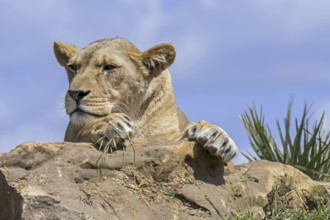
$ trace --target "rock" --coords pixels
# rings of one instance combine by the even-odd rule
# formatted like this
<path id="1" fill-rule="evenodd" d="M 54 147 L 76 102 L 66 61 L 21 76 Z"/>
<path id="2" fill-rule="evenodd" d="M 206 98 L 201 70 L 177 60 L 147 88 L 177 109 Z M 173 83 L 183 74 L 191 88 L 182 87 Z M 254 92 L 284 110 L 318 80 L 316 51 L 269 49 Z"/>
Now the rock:
<path id="1" fill-rule="evenodd" d="M 124 151 L 117 151 L 107 155 L 102 169 L 98 168 L 97 162 L 101 153 L 91 145 L 87 143 L 71 143 L 67 142 L 53 143 L 27 143 L 20 145 L 10 152 L 0 156 L 0 219 L 135 219 L 217 219 L 222 218 L 229 219 L 240 213 L 251 212 L 254 219 L 263 219 L 273 211 L 275 203 L 279 201 L 291 208 L 313 208 L 315 204 L 315 191 L 321 192 L 323 196 L 330 196 L 330 184 L 323 183 L 314 181 L 299 171 L 290 166 L 266 161 L 257 161 L 246 164 L 235 166 L 223 162 L 211 156 L 200 147 L 191 142 L 151 142 L 136 141 Z"/>

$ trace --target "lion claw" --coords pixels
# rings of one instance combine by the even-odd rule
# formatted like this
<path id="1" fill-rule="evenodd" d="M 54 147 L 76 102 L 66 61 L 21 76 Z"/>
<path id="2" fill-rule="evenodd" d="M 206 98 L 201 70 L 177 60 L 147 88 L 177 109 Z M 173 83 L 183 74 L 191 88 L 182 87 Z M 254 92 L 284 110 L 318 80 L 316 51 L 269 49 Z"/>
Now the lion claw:
<path id="1" fill-rule="evenodd" d="M 101 140 L 105 140 L 108 141 L 112 140 L 117 143 L 121 143 L 130 138 L 133 134 L 134 127 L 135 125 L 133 121 L 132 121 L 130 117 L 122 113 L 114 113 L 103 118 L 99 119 L 94 122 L 86 128 L 82 129 L 84 133 L 88 133 L 91 142 L 99 146 Z"/>
<path id="2" fill-rule="evenodd" d="M 205 121 L 194 122 L 190 123 L 186 129 L 185 134 L 189 140 L 195 141 L 205 148 L 211 155 L 216 156 L 222 158 L 226 162 L 230 161 L 237 153 L 237 147 L 233 140 L 229 136 L 223 129 L 217 126 L 211 124 Z"/>

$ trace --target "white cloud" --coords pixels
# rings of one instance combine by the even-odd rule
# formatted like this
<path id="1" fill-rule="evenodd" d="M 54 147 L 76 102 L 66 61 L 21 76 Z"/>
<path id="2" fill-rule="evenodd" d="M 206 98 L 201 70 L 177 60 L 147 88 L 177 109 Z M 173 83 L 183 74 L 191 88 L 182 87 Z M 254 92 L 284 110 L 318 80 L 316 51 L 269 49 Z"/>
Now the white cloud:
<path id="1" fill-rule="evenodd" d="M 261 9 L 267 13 L 271 16 L 280 21 L 282 25 L 287 31 L 291 32 L 295 32 L 305 30 L 311 27 L 319 24 L 326 23 L 330 21 L 330 2 L 327 0 L 289 0 L 291 1 L 283 0 L 266 0 L 268 1 L 260 0 L 253 0 L 254 4 Z"/>
<path id="2" fill-rule="evenodd" d="M 126 1 L 131 13 L 129 17 L 134 19 L 134 24 L 130 33 L 131 36 L 135 38 L 134 40 L 141 42 L 144 46 L 150 47 L 150 44 L 153 44 L 157 42 L 157 36 L 158 30 L 162 28 L 164 20 L 163 10 L 161 10 L 161 6 L 159 1 L 149 0 L 142 1 L 134 1 L 134 3 L 131 1 Z M 127 24 L 129 22 L 124 22 Z M 148 48 L 143 48 L 146 49 Z"/>
<path id="3" fill-rule="evenodd" d="M 72 14 L 69 9 L 69 2 L 61 0 L 49 0 L 45 1 L 41 0 L 33 0 L 29 1 L 19 0 L 11 1 L 13 0 L 5 0 L 5 4 L 9 5 L 10 10 L 13 10 L 15 13 L 12 14 L 13 18 L 18 17 L 23 17 L 31 22 L 62 21 L 68 21 Z"/>
<path id="4" fill-rule="evenodd" d="M 200 35 L 193 33 L 187 33 L 183 36 L 177 40 L 178 46 L 177 51 L 176 72 L 172 74 L 178 75 L 178 80 L 188 80 L 195 68 L 201 65 L 201 60 L 205 58 L 208 49 L 209 43 Z"/>

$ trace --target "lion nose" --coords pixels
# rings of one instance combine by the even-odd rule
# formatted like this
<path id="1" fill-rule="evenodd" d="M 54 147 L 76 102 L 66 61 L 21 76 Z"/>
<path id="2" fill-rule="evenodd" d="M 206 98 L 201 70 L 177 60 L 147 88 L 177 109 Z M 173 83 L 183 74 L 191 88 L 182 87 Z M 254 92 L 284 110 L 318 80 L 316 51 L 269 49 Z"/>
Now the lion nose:
<path id="1" fill-rule="evenodd" d="M 68 92 L 71 97 L 76 101 L 78 102 L 80 101 L 90 93 L 90 91 L 89 90 L 85 91 L 81 90 L 69 90 Z"/>

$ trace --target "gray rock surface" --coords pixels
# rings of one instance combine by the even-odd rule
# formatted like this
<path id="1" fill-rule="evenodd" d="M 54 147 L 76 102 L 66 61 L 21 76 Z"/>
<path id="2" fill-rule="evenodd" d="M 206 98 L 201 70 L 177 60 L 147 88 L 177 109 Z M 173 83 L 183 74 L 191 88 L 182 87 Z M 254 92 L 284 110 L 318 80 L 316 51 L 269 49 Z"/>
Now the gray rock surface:
<path id="1" fill-rule="evenodd" d="M 106 156 L 104 167 L 100 170 L 96 164 L 101 152 L 89 144 L 61 142 L 57 143 L 26 143 L 18 146 L 10 152 L 0 156 L 0 219 L 124 219 L 229 219 L 240 213 L 249 211 L 253 213 L 254 219 L 263 219 L 272 212 L 275 199 L 279 200 L 290 208 L 313 208 L 316 189 L 324 195 L 329 196 L 330 185 L 314 181 L 299 171 L 289 166 L 266 161 L 258 161 L 236 166 L 230 164 L 226 165 L 221 161 L 208 155 L 201 147 L 189 142 L 132 143 L 132 147 L 127 147 L 126 151 L 117 151 Z"/>

